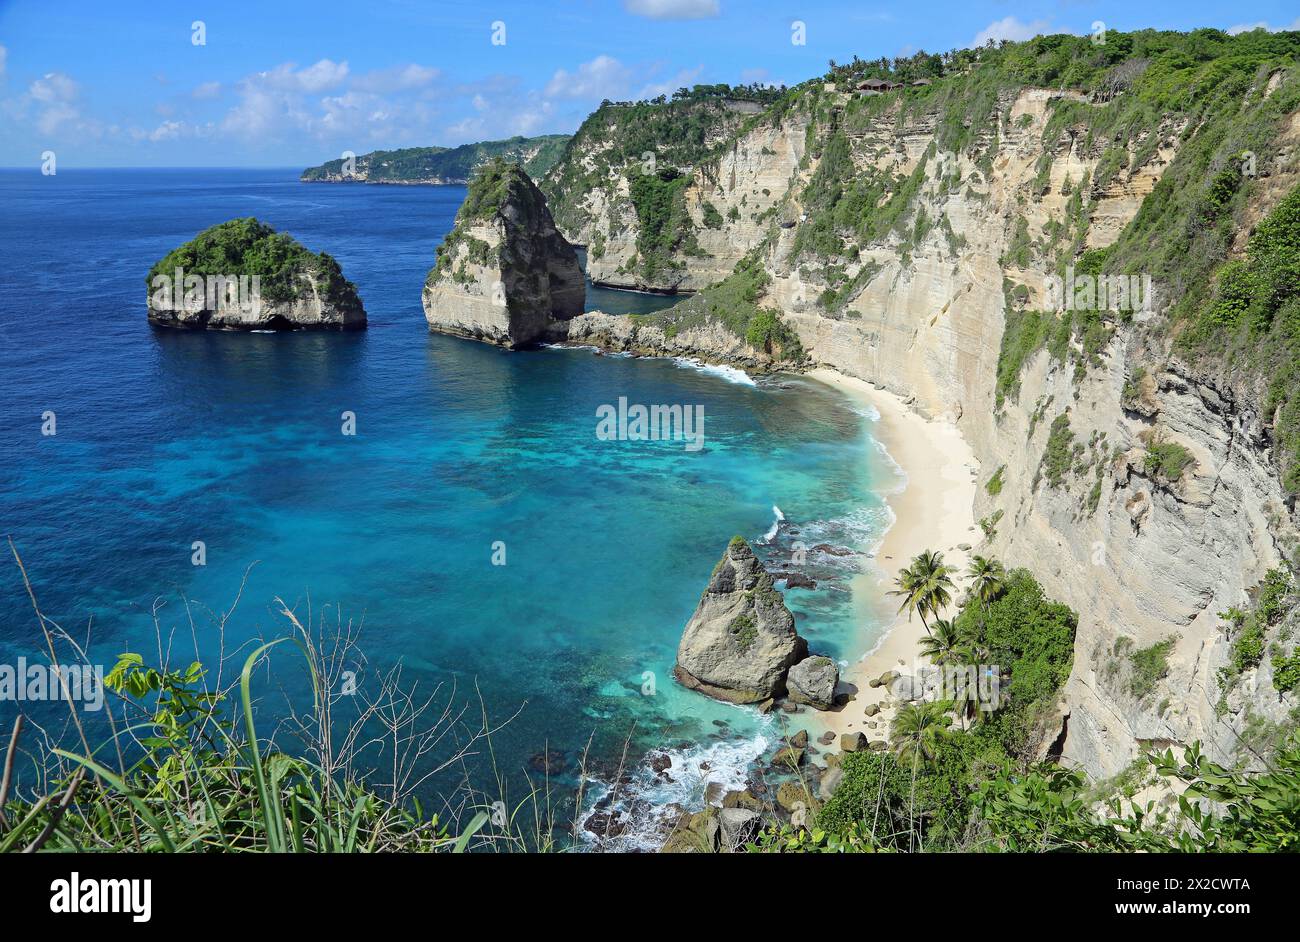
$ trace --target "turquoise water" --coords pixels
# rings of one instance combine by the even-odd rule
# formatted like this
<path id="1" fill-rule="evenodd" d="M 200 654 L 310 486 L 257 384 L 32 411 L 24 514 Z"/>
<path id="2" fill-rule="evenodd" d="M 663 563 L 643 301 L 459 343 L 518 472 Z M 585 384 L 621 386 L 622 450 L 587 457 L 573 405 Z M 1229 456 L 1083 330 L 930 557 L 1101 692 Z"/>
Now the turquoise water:
<path id="1" fill-rule="evenodd" d="M 185 171 L 3 172 L 0 235 L 8 249 L 0 290 L 0 450 L 0 528 L 22 555 L 44 611 L 79 637 L 89 631 L 92 659 L 109 663 L 124 649 L 158 660 L 154 609 L 178 659 L 214 659 L 222 641 L 209 615 L 239 603 L 225 625 L 225 650 L 288 631 L 276 596 L 298 611 L 362 623 L 363 682 L 400 660 L 407 680 L 471 706 L 467 725 L 478 717 L 478 690 L 492 718 L 516 717 L 493 737 L 497 766 L 517 784 L 532 757 L 547 747 L 562 754 L 566 782 L 590 737 L 592 766 L 607 778 L 630 734 L 633 767 L 651 749 L 668 748 L 696 770 L 670 784 L 637 779 L 644 802 L 697 801 L 707 780 L 743 778 L 745 762 L 772 733 L 768 719 L 682 690 L 670 679 L 676 643 L 714 564 L 733 533 L 761 541 L 781 508 L 786 526 L 758 549 L 778 563 L 794 539 L 859 547 L 880 536 L 889 514 L 865 470 L 877 461 L 870 420 L 834 391 L 793 377 L 763 381 L 668 360 L 646 360 L 556 349 L 516 354 L 427 332 L 420 307 L 419 286 L 464 192 L 459 188 L 347 187 L 299 184 L 291 171 Z M 166 250 L 216 221 L 252 213 L 338 259 L 367 306 L 371 327 L 358 334 L 206 334 L 153 329 L 144 320 L 144 272 Z M 823 582 L 815 592 L 791 591 L 789 601 L 814 650 L 847 659 L 861 628 L 849 584 L 854 562 L 814 558 L 807 568 Z M 632 403 L 703 406 L 706 445 L 696 453 L 677 442 L 598 441 L 595 410 L 622 396 Z M 43 647 L 16 565 L 0 563 L 0 661 L 37 657 Z M 281 693 L 302 694 L 301 678 L 286 651 L 258 681 L 270 721 Z M 468 765 L 471 784 L 489 788 L 491 777 L 481 758 Z M 46 410 L 57 415 L 57 435 L 39 434 Z M 206 566 L 191 565 L 194 540 L 206 544 Z M 448 772 L 425 786 L 432 794 L 457 782 Z M 340 433 L 345 410 L 356 415 L 356 435 Z M 493 565 L 494 544 L 504 544 L 505 565 Z"/>

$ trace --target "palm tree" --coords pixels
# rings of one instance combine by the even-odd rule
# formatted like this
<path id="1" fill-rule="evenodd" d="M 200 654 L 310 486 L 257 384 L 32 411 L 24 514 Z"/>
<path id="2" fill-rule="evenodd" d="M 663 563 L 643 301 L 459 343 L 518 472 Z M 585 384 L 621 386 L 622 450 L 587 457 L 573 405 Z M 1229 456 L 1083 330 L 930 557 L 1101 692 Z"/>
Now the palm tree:
<path id="1" fill-rule="evenodd" d="M 917 764 L 921 762 L 929 764 L 935 760 L 937 745 L 948 732 L 952 721 L 946 716 L 949 705 L 943 701 L 904 704 L 896 714 L 891 725 L 890 736 L 894 751 L 899 760 Z"/>
<path id="2" fill-rule="evenodd" d="M 898 610 L 899 614 L 906 610 L 910 619 L 913 613 L 919 613 L 928 635 L 929 628 L 925 618 L 925 610 L 920 603 L 920 581 L 912 566 L 902 568 L 895 580 L 896 590 L 891 590 L 889 594 L 904 598 Z"/>
<path id="3" fill-rule="evenodd" d="M 936 617 L 940 611 L 951 603 L 951 590 L 955 587 L 951 575 L 955 572 L 954 568 L 943 563 L 942 553 L 928 550 L 923 552 L 913 560 L 912 569 L 918 581 L 919 604 Z"/>
<path id="4" fill-rule="evenodd" d="M 942 553 L 926 550 L 912 560 L 911 565 L 902 569 L 894 583 L 900 588 L 889 593 L 904 597 L 898 612 L 908 611 L 910 617 L 913 612 L 918 613 L 927 632 L 931 633 L 925 614 L 935 616 L 951 603 L 951 591 L 954 587 L 951 575 L 953 568 L 943 563 Z"/>
<path id="5" fill-rule="evenodd" d="M 978 598 L 985 609 L 1001 595 L 1005 585 L 1006 573 L 1003 564 L 995 559 L 973 554 L 967 571 L 971 581 L 970 590 Z"/>
<path id="6" fill-rule="evenodd" d="M 896 714 L 890 728 L 890 738 L 895 756 L 901 762 L 907 762 L 911 767 L 911 793 L 909 801 L 909 849 L 924 849 L 913 842 L 921 837 L 915 822 L 915 791 L 917 777 L 922 761 L 928 766 L 936 763 L 937 745 L 948 732 L 952 723 L 946 715 L 948 704 L 940 701 L 904 704 Z"/>
<path id="7" fill-rule="evenodd" d="M 983 714 L 982 706 L 979 696 L 978 672 L 983 669 L 977 652 L 968 645 L 962 645 L 954 655 L 960 664 L 966 665 L 966 674 L 959 679 L 955 674 L 951 679 L 953 709 L 958 718 L 962 720 L 964 729 L 968 729 L 972 722 L 981 718 Z"/>
<path id="8" fill-rule="evenodd" d="M 978 647 L 982 646 L 987 625 L 987 618 L 990 604 L 1002 594 L 1005 588 L 1006 572 L 1002 563 L 990 557 L 973 555 L 968 568 L 968 574 L 971 580 L 969 588 L 970 594 L 980 601 L 979 633 L 976 637 L 972 631 L 971 641 Z"/>
<path id="9" fill-rule="evenodd" d="M 952 659 L 963 639 L 951 620 L 943 619 L 936 619 L 931 634 L 927 637 L 919 640 L 921 654 L 936 664 L 942 664 Z"/>

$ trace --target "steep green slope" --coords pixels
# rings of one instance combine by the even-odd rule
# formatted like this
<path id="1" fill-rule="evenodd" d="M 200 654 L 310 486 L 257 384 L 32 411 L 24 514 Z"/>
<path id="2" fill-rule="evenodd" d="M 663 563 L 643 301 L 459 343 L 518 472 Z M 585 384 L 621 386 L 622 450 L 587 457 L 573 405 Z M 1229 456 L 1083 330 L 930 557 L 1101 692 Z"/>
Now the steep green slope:
<path id="1" fill-rule="evenodd" d="M 630 268 L 652 285 L 662 281 L 663 273 L 680 267 L 681 258 L 700 252 L 694 237 L 695 226 L 685 207 L 684 192 L 692 172 L 727 147 L 752 115 L 780 96 L 783 90 L 754 86 L 709 85 L 680 90 L 671 97 L 638 102 L 604 102 L 579 128 L 541 185 L 557 223 L 569 238 L 588 244 L 594 260 L 601 257 L 604 233 L 595 230 L 596 219 L 591 210 L 592 197 L 610 207 L 630 204 L 637 227 L 637 255 Z"/>

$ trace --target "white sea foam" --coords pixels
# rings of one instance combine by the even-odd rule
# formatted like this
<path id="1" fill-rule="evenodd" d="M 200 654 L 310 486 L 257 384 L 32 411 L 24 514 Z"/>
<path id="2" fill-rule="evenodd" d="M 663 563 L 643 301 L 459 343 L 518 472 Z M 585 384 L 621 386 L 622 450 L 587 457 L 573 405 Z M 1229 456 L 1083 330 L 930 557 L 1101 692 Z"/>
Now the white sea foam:
<path id="1" fill-rule="evenodd" d="M 874 446 L 881 456 L 885 464 L 890 470 L 895 480 L 890 487 L 881 486 L 876 489 L 879 494 L 886 496 L 901 494 L 906 488 L 909 480 L 906 472 L 880 441 L 873 441 Z"/>
<path id="2" fill-rule="evenodd" d="M 780 525 L 785 519 L 785 516 L 778 506 L 774 504 L 772 508 L 774 515 L 774 519 L 772 525 L 759 542 L 766 544 L 775 539 L 779 531 Z"/>
<path id="3" fill-rule="evenodd" d="M 730 382 L 742 385 L 753 386 L 757 385 L 756 381 L 741 369 L 725 365 L 711 364 L 689 357 L 672 357 L 673 362 L 679 367 L 692 369 L 715 376 Z"/>
<path id="4" fill-rule="evenodd" d="M 599 841 L 602 850 L 631 851 L 658 851 L 674 818 L 682 808 L 697 810 L 703 808 L 709 786 L 716 782 L 725 792 L 744 790 L 747 786 L 751 766 L 765 754 L 773 741 L 770 718 L 765 718 L 765 730 L 751 738 L 718 740 L 677 749 L 655 750 L 651 755 L 668 755 L 672 764 L 662 776 L 650 768 L 648 756 L 630 775 L 631 781 L 618 787 L 614 799 L 600 809 L 625 814 L 627 827 L 619 836 Z M 593 802 L 600 805 L 614 790 L 609 784 L 591 787 Z M 599 838 L 584 828 L 580 833 L 589 844 L 596 844 Z"/>

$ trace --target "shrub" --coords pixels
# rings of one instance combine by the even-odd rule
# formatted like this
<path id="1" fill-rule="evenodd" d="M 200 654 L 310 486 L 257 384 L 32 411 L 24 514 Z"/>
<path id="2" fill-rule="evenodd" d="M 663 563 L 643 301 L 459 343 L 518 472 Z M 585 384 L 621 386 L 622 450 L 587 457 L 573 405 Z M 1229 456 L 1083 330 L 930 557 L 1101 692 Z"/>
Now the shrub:
<path id="1" fill-rule="evenodd" d="M 1132 671 L 1128 686 L 1129 693 L 1140 701 L 1153 693 L 1159 680 L 1163 679 L 1168 673 L 1167 658 L 1177 641 L 1177 636 L 1172 636 L 1145 648 L 1135 650 L 1129 655 Z"/>
<path id="2" fill-rule="evenodd" d="M 996 496 L 1000 494 L 1003 486 L 1003 476 L 1006 466 L 1002 464 L 990 478 L 986 483 L 985 488 L 988 494 L 992 496 Z"/>
<path id="3" fill-rule="evenodd" d="M 1069 413 L 1063 413 L 1053 419 L 1041 466 L 1050 488 L 1059 488 L 1072 468 L 1074 439 L 1070 426 Z"/>
<path id="4" fill-rule="evenodd" d="M 1170 442 L 1158 442 L 1150 445 L 1144 458 L 1144 469 L 1145 473 L 1159 480 L 1172 483 L 1177 481 L 1194 461 L 1189 451 L 1181 444 Z"/>
<path id="5" fill-rule="evenodd" d="M 705 226 L 712 229 L 718 229 L 722 228 L 724 221 L 722 216 L 710 201 L 704 200 L 702 203 L 702 217 Z"/>

